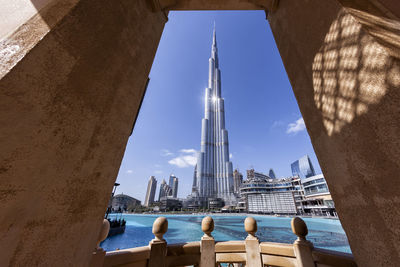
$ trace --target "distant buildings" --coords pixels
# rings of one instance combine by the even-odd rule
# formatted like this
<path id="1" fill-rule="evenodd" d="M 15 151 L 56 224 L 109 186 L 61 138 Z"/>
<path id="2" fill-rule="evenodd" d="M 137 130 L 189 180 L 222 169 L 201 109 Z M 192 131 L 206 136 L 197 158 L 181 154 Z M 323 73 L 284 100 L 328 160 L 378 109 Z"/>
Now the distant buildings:
<path id="1" fill-rule="evenodd" d="M 268 176 L 272 179 L 276 179 L 276 176 L 274 170 L 271 168 L 269 171 L 269 172 Z"/>
<path id="2" fill-rule="evenodd" d="M 167 184 L 166 183 L 165 179 L 163 179 L 160 185 L 159 194 L 158 202 L 159 200 L 160 202 L 162 198 L 165 197 L 170 196 L 172 193 L 172 191 L 171 187 Z"/>
<path id="3" fill-rule="evenodd" d="M 120 194 L 113 196 L 113 197 L 111 201 L 111 211 L 114 212 L 125 212 L 125 211 L 134 209 L 136 207 L 140 207 L 141 205 L 141 201 L 127 195 L 121 194 Z"/>
<path id="4" fill-rule="evenodd" d="M 177 211 L 182 209 L 182 202 L 180 199 L 169 197 L 162 197 L 160 201 L 160 210 L 165 211 Z"/>
<path id="5" fill-rule="evenodd" d="M 174 178 L 175 178 L 177 177 L 173 174 L 171 174 L 169 178 L 169 183 L 168 184 L 172 189 L 173 185 Z"/>
<path id="6" fill-rule="evenodd" d="M 337 216 L 335 209 L 334 203 L 332 199 L 326 182 L 322 174 L 316 175 L 302 179 L 297 175 L 293 177 L 278 179 L 272 179 L 266 175 L 255 171 L 252 169 L 247 171 L 247 179 L 242 184 L 240 191 L 241 199 L 237 208 L 238 210 L 245 211 L 252 213 L 277 214 L 303 214 L 301 215 Z"/>
<path id="7" fill-rule="evenodd" d="M 320 174 L 302 180 L 302 183 L 304 191 L 304 200 L 302 201 L 303 213 L 313 215 L 326 215 L 337 216 L 334 204 L 325 179 L 322 174 Z"/>
<path id="8" fill-rule="evenodd" d="M 261 180 L 270 179 L 270 177 L 260 172 L 257 172 L 253 169 L 249 169 L 251 170 L 247 170 L 247 180 Z"/>
<path id="9" fill-rule="evenodd" d="M 307 156 L 309 155 L 305 155 L 298 160 L 294 162 L 291 164 L 292 174 L 294 176 L 298 176 L 302 179 L 310 177 L 315 176 L 315 172 L 313 166 L 309 157 Z"/>
<path id="10" fill-rule="evenodd" d="M 237 170 L 239 169 L 235 169 L 233 173 L 234 192 L 234 193 L 239 194 L 240 192 L 240 187 L 243 181 L 243 175 Z"/>
<path id="11" fill-rule="evenodd" d="M 169 182 L 169 186 L 172 190 L 172 196 L 175 198 L 177 198 L 178 188 L 178 178 L 172 174 L 170 176 Z"/>
<path id="12" fill-rule="evenodd" d="M 158 202 L 159 200 L 160 202 L 162 198 L 165 197 L 177 198 L 178 190 L 178 185 L 179 181 L 177 177 L 175 175 L 171 174 L 169 178 L 169 184 L 166 183 L 165 179 L 163 179 L 160 185 Z"/>
<path id="13" fill-rule="evenodd" d="M 146 194 L 144 205 L 144 206 L 148 207 L 152 205 L 154 203 L 155 193 L 156 193 L 157 181 L 154 176 L 151 176 L 149 180 L 147 189 Z"/>
<path id="14" fill-rule="evenodd" d="M 192 189 L 192 194 L 193 196 L 198 195 L 197 186 L 197 165 L 196 163 L 194 170 L 193 180 Z"/>
<path id="15" fill-rule="evenodd" d="M 301 206 L 301 198 L 299 198 L 299 192 L 301 189 L 300 179 L 296 177 L 284 179 L 272 179 L 268 176 L 251 169 L 247 171 L 247 179 L 243 182 L 240 190 L 241 196 L 245 198 L 248 212 L 257 213 L 282 214 L 297 214 L 298 212 L 297 208 L 298 202 Z"/>

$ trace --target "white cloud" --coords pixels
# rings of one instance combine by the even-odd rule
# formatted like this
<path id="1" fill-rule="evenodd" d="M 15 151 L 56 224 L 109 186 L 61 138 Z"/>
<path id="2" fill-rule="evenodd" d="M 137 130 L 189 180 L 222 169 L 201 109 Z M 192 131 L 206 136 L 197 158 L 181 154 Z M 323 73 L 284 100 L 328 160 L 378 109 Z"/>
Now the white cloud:
<path id="1" fill-rule="evenodd" d="M 271 128 L 274 128 L 279 127 L 284 125 L 284 122 L 280 120 L 276 121 L 274 121 L 271 126 Z"/>
<path id="2" fill-rule="evenodd" d="M 229 155 L 230 160 L 231 159 L 233 158 L 233 154 L 231 152 Z"/>
<path id="3" fill-rule="evenodd" d="M 162 149 L 161 152 L 161 156 L 165 156 L 164 157 L 168 156 L 172 156 L 175 154 L 166 149 Z"/>
<path id="4" fill-rule="evenodd" d="M 183 154 L 168 161 L 169 164 L 174 165 L 180 168 L 184 168 L 192 166 L 195 166 L 197 162 L 197 151 L 194 149 L 181 149 L 180 152 L 185 154 Z"/>
<path id="5" fill-rule="evenodd" d="M 302 117 L 301 117 L 293 123 L 290 123 L 288 126 L 286 133 L 290 134 L 291 133 L 297 134 L 295 133 L 302 131 L 306 129 L 304 121 Z"/>
<path id="6" fill-rule="evenodd" d="M 157 164 L 155 164 L 154 167 L 157 168 L 161 168 L 161 165 Z"/>
<path id="7" fill-rule="evenodd" d="M 164 172 L 160 170 L 155 170 L 154 173 L 157 174 L 162 174 Z"/>
<path id="8" fill-rule="evenodd" d="M 196 153 L 198 152 L 194 149 L 181 149 L 180 152 L 185 153 L 190 153 L 191 154 Z"/>
<path id="9" fill-rule="evenodd" d="M 133 170 L 127 170 L 126 173 L 128 174 L 132 174 L 133 172 Z"/>

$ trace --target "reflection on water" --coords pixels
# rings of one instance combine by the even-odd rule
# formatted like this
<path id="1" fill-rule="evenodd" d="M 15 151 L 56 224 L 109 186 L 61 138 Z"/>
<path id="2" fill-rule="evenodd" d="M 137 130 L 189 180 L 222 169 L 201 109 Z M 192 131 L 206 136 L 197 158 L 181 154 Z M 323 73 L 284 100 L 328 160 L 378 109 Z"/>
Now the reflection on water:
<path id="1" fill-rule="evenodd" d="M 159 215 L 147 215 L 125 214 L 123 216 L 127 222 L 125 233 L 106 239 L 101 245 L 104 249 L 108 251 L 148 245 L 149 241 L 154 238 L 152 231 L 152 224 Z M 314 246 L 343 252 L 351 253 L 346 236 L 342 228 L 339 220 L 316 218 L 304 218 L 309 230 L 307 239 L 313 242 Z M 199 241 L 203 233 L 201 230 L 201 221 L 204 216 L 196 215 L 165 215 L 169 221 L 168 230 L 164 237 L 169 244 L 193 241 Z M 287 243 L 293 243 L 296 237 L 292 232 L 290 226 L 290 222 L 291 218 L 283 217 L 257 216 L 252 216 L 257 220 L 258 228 L 257 235 L 261 241 L 265 241 Z M 244 229 L 244 220 L 247 216 L 224 216 L 218 215 L 213 217 L 215 224 L 215 228 L 212 234 L 217 241 L 238 240 L 244 240 L 247 235 Z"/>

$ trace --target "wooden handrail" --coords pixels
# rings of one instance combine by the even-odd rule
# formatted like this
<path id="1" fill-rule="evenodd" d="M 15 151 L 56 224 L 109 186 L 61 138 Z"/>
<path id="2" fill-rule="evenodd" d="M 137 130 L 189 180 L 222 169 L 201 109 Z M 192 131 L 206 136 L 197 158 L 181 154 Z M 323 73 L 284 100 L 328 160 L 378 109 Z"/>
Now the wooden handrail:
<path id="1" fill-rule="evenodd" d="M 297 217 L 293 219 L 291 223 L 293 232 L 298 238 L 293 244 L 289 244 L 269 242 L 260 242 L 256 236 L 257 228 L 256 220 L 250 217 L 246 218 L 245 223 L 245 229 L 248 234 L 247 238 L 242 241 L 230 241 L 216 242 L 211 234 L 214 229 L 214 220 L 210 217 L 205 217 L 202 222 L 202 228 L 204 235 L 199 242 L 192 242 L 168 245 L 162 236 L 168 231 L 168 223 L 167 219 L 163 217 L 158 217 L 154 223 L 153 228 L 153 233 L 155 237 L 147 246 L 106 252 L 105 256 L 100 253 L 101 249 L 98 246 L 93 254 L 92 263 L 96 262 L 95 266 L 101 266 L 162 267 L 188 266 L 205 267 L 214 267 L 220 263 L 235 263 L 242 264 L 253 267 L 270 266 L 300 266 L 308 267 L 320 265 L 325 266 L 340 267 L 338 266 L 351 267 L 357 266 L 351 254 L 315 248 L 311 242 L 306 239 L 308 232 L 307 226 L 303 220 Z M 99 238 L 103 238 L 107 229 L 107 225 L 105 223 Z"/>
<path id="2" fill-rule="evenodd" d="M 104 267 L 108 267 L 115 266 L 130 264 L 137 264 L 134 266 L 142 266 L 143 262 L 144 262 L 146 267 L 147 262 L 150 257 L 150 249 L 149 245 L 144 247 L 139 247 L 126 249 L 107 252 L 106 255 L 104 262 Z"/>
<path id="3" fill-rule="evenodd" d="M 351 254 L 334 251 L 324 249 L 316 248 L 312 251 L 312 255 L 315 262 L 319 264 L 322 264 L 330 266 L 347 267 L 353 267 L 357 266 L 354 260 L 354 258 Z"/>
<path id="4" fill-rule="evenodd" d="M 260 249 L 262 254 L 266 254 L 280 256 L 291 257 L 295 257 L 293 246 L 292 244 L 279 243 L 269 242 L 261 242 L 260 245 Z"/>
<path id="5" fill-rule="evenodd" d="M 245 244 L 244 241 L 225 241 L 221 242 L 216 242 L 215 245 L 215 251 L 216 253 L 220 253 L 241 252 L 246 252 Z"/>

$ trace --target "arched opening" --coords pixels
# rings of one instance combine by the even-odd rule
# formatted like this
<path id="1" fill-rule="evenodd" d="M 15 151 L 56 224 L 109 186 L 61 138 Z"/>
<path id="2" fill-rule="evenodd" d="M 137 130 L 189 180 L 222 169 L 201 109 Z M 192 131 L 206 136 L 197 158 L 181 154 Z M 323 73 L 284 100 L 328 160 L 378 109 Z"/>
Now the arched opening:
<path id="1" fill-rule="evenodd" d="M 144 100 L 132 135 L 129 139 L 117 180 L 119 184 L 117 197 L 125 196 L 130 204 L 124 204 L 116 200 L 114 204 L 110 204 L 115 212 L 122 210 L 137 213 L 151 213 L 143 216 L 122 216 L 128 221 L 127 230 L 130 234 L 126 234 L 106 240 L 102 247 L 109 251 L 148 244 L 153 220 L 164 213 L 171 214 L 211 213 L 216 215 L 220 213 L 241 213 L 241 217 L 236 217 L 229 226 L 229 214 L 225 220 L 221 217 L 216 221 L 214 234 L 219 241 L 240 240 L 244 234 L 241 223 L 249 212 L 261 220 L 263 215 L 287 216 L 287 219 L 272 217 L 265 222 L 265 231 L 259 231 L 260 240 L 293 243 L 295 236 L 291 234 L 290 218 L 297 215 L 308 216 L 323 216 L 334 219 L 315 221 L 308 237 L 314 241 L 314 246 L 351 252 L 344 232 L 340 227 L 330 195 L 323 177 L 278 51 L 263 10 L 255 11 L 171 11 L 154 60 Z M 198 153 L 203 150 L 202 120 L 206 115 L 209 121 L 214 119 L 205 113 L 205 88 L 209 87 L 209 59 L 212 53 L 213 33 L 213 20 L 216 26 L 216 44 L 220 82 L 220 94 L 225 103 L 223 126 L 229 134 L 226 162 L 230 162 L 241 173 L 249 188 L 257 184 L 252 177 L 250 169 L 264 175 L 260 183 L 268 179 L 265 190 L 251 191 L 240 200 L 240 184 L 236 190 L 232 184 L 233 203 L 218 194 L 218 184 L 212 188 L 212 203 L 199 203 L 198 193 L 200 185 Z M 168 243 L 179 243 L 199 240 L 203 234 L 199 226 L 203 215 L 196 217 L 170 217 L 169 229 L 165 236 Z M 294 173 L 290 165 L 308 154 L 311 160 L 309 173 Z M 174 233 L 196 222 L 198 227 L 191 226 L 196 233 L 189 236 Z M 275 171 L 275 180 L 268 176 L 271 168 Z M 128 197 L 136 198 L 142 202 L 142 207 Z M 282 222 L 278 228 L 273 228 L 274 220 Z M 223 229 L 236 229 L 231 236 Z M 177 177 L 175 193 L 173 181 Z M 210 164 L 212 155 L 206 155 Z M 217 168 L 217 162 L 208 168 Z M 297 175 L 302 175 L 301 179 L 293 178 Z M 150 189 L 155 183 L 154 192 Z M 120 214 L 111 217 L 121 218 Z"/>

